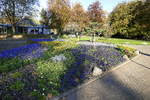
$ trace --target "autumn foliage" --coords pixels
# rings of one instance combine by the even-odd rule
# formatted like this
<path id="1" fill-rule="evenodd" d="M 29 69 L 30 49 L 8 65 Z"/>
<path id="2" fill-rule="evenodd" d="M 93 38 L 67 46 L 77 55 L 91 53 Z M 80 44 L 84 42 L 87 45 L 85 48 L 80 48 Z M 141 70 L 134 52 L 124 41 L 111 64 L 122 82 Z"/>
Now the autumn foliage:
<path id="1" fill-rule="evenodd" d="M 89 4 L 88 11 L 88 15 L 91 21 L 94 22 L 99 22 L 99 23 L 103 21 L 104 11 L 103 12 L 102 7 L 99 1 L 97 1 L 95 2 L 90 5 Z"/>
<path id="2" fill-rule="evenodd" d="M 90 22 L 93 22 L 102 23 L 103 18 L 103 10 L 102 10 L 100 2 L 95 2 L 90 5 L 88 11 L 86 11 L 80 3 L 77 3 L 72 6 L 71 5 L 69 0 L 49 0 L 49 5 L 48 10 L 50 18 L 49 24 L 51 28 L 56 29 L 57 29 L 57 33 L 63 33 L 63 31 L 70 31 L 79 32 L 83 32 L 85 28 L 89 25 Z"/>

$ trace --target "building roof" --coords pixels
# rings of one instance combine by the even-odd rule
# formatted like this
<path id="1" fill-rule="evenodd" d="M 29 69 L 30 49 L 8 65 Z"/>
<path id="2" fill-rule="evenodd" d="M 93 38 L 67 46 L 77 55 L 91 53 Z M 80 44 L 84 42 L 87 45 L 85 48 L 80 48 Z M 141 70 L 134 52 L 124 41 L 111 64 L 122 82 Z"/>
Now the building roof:
<path id="1" fill-rule="evenodd" d="M 24 18 L 20 21 L 17 23 L 16 24 L 16 25 L 21 26 L 37 26 L 37 24 L 30 18 L 26 17 Z"/>

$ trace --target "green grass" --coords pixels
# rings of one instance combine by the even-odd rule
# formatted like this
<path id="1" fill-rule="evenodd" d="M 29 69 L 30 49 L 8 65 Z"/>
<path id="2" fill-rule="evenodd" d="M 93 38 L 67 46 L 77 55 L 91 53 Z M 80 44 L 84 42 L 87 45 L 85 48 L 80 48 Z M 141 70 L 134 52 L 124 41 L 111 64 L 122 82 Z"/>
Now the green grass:
<path id="1" fill-rule="evenodd" d="M 109 43 L 116 44 L 126 44 L 139 45 L 150 45 L 150 41 L 136 40 L 129 39 L 125 39 L 111 38 L 97 38 L 96 41 L 99 42 Z"/>
<path id="2" fill-rule="evenodd" d="M 97 37 L 96 37 L 95 39 L 97 43 L 98 42 L 108 43 L 117 44 L 125 44 L 138 45 L 150 45 L 150 41 L 138 40 L 126 39 L 112 38 Z M 74 41 L 90 41 L 91 39 L 91 37 L 89 36 L 83 36 L 81 37 L 79 38 L 81 39 L 75 38 L 69 38 L 69 40 Z"/>

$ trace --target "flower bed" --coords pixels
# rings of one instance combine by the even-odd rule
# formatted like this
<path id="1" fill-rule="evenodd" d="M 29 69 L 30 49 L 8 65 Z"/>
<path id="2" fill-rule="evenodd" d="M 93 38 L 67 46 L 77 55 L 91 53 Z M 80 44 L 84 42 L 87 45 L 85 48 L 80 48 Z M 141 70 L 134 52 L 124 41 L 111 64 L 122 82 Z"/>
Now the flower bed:
<path id="1" fill-rule="evenodd" d="M 71 52 L 70 54 L 70 49 L 74 47 L 71 43 L 62 42 L 58 42 L 56 41 L 54 42 L 44 42 L 40 44 L 47 46 L 48 46 L 48 50 L 44 53 L 43 57 L 40 58 L 35 60 L 34 61 L 32 65 L 25 66 L 21 68 L 18 69 L 18 66 L 16 71 L 12 71 L 6 74 L 5 73 L 1 74 L 0 75 L 0 98 L 3 99 L 7 99 L 9 98 L 17 100 L 18 99 L 23 99 L 27 100 L 30 99 L 34 100 L 41 99 L 45 99 L 45 98 L 48 93 L 52 95 L 57 95 L 61 93 L 60 87 L 61 85 L 61 77 L 63 76 L 70 66 L 70 64 L 74 61 Z M 53 62 L 51 58 L 58 54 L 62 54 L 67 58 L 65 61 L 57 62 Z M 13 62 L 11 62 L 13 67 L 15 67 L 13 64 L 15 64 L 14 60 Z"/>
<path id="2" fill-rule="evenodd" d="M 7 99 L 9 98 L 18 100 L 23 99 L 27 100 L 30 99 L 34 100 L 41 99 L 45 99 L 47 95 L 48 96 L 50 97 L 58 95 L 78 85 L 83 83 L 86 80 L 93 77 L 92 75 L 92 71 L 95 66 L 99 68 L 104 72 L 124 61 L 123 56 L 128 53 L 129 53 L 131 49 L 122 48 L 122 47 L 117 48 L 106 46 L 88 46 L 82 45 L 78 46 L 75 42 L 59 41 L 51 41 L 47 42 L 46 41 L 42 42 L 38 42 L 41 44 L 34 44 L 33 48 L 34 46 L 35 53 L 33 53 L 32 48 L 28 49 L 25 48 L 31 46 L 27 46 L 22 49 L 21 50 L 27 50 L 25 51 L 30 55 L 35 54 L 36 56 L 36 50 L 41 52 L 41 47 L 46 47 L 47 51 L 43 52 L 43 56 L 33 61 L 30 58 L 30 65 L 25 66 L 21 68 L 17 67 L 17 70 L 8 73 L 4 73 L 0 75 L 0 98 L 3 99 Z M 62 60 L 53 61 L 53 58 L 59 57 L 61 54 L 65 60 L 60 61 Z M 16 54 L 16 56 L 12 56 L 6 59 L 11 59 L 11 57 L 13 57 L 20 56 L 20 54 Z M 15 61 L 10 65 L 14 67 Z M 1 65 L 5 63 L 6 62 L 0 62 Z M 24 59 L 23 57 L 22 56 L 20 57 Z M 19 62 L 19 64 L 21 63 L 23 62 Z M 6 56 L 7 54 L 4 53 Z M 25 56 L 24 52 L 23 53 Z"/>
<path id="3" fill-rule="evenodd" d="M 27 58 L 24 56 L 26 56 L 34 53 L 32 52 L 35 51 L 37 49 L 41 49 L 42 51 L 41 46 L 40 44 L 29 44 L 21 47 L 15 48 L 9 50 L 5 50 L 1 52 L 0 53 L 0 58 L 11 58 L 18 57 L 25 58 L 23 57 Z"/>
<path id="4" fill-rule="evenodd" d="M 126 55 L 130 58 L 134 57 L 135 55 L 136 57 L 136 52 L 135 54 L 136 50 L 136 49 L 124 46 L 120 45 L 117 46 L 117 47 L 120 52 L 124 55 Z"/>
<path id="5" fill-rule="evenodd" d="M 92 46 L 88 46 L 82 45 L 72 50 L 73 55 L 75 58 L 75 62 L 70 66 L 72 66 L 65 75 L 62 81 L 62 90 L 65 91 L 71 88 L 80 84 L 85 80 L 89 79 L 92 75 L 92 71 L 94 67 L 96 67 L 100 68 L 104 72 L 110 69 L 110 68 L 115 66 L 120 63 L 125 61 L 125 59 L 123 59 L 123 54 L 117 50 L 117 49 L 113 47 L 103 46 L 98 46 L 96 47 Z"/>
<path id="6" fill-rule="evenodd" d="M 34 44 L 30 44 L 20 47 L 7 50 L 5 50 L 1 52 L 0 53 L 0 73 L 6 72 L 17 69 L 18 68 L 24 66 L 29 63 L 32 62 L 33 59 L 36 59 L 42 57 L 46 49 L 41 44 L 37 44 L 38 43 Z"/>

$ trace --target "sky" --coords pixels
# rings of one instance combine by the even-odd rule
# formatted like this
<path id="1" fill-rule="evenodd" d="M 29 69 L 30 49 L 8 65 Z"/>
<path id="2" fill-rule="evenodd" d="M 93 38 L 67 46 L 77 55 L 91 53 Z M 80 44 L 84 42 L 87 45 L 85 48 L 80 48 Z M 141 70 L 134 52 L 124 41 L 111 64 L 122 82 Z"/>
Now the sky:
<path id="1" fill-rule="evenodd" d="M 101 2 L 102 6 L 103 9 L 108 12 L 111 12 L 116 5 L 121 2 L 126 1 L 127 2 L 132 0 L 99 0 Z M 90 4 L 98 0 L 72 0 L 71 0 L 71 4 L 72 3 L 80 2 L 83 6 L 86 10 Z M 40 0 L 40 10 L 42 8 L 46 8 L 47 6 L 47 0 Z"/>
<path id="2" fill-rule="evenodd" d="M 123 2 L 123 1 L 127 2 L 132 0 L 99 0 L 101 3 L 103 10 L 106 10 L 104 11 L 108 12 L 108 14 L 112 11 L 117 4 Z M 84 9 L 86 9 L 87 11 L 88 6 L 92 3 L 98 0 L 70 0 L 72 5 L 75 3 L 79 3 L 77 2 L 81 3 L 82 6 L 83 4 Z M 47 4 L 48 0 L 39 0 L 40 4 L 39 10 L 40 12 L 42 8 L 45 8 L 46 10 L 48 3 Z M 40 16 L 38 16 L 37 19 L 40 20 Z"/>

